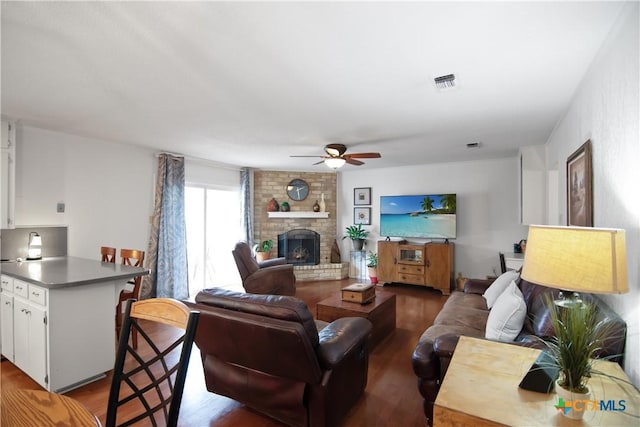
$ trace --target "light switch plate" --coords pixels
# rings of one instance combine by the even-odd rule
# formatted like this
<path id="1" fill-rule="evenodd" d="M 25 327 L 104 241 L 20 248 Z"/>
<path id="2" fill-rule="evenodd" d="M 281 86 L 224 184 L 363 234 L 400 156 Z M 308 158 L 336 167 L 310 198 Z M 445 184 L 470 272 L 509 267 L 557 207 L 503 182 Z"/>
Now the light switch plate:
<path id="1" fill-rule="evenodd" d="M 57 212 L 60 213 L 64 213 L 65 211 L 65 204 L 61 202 L 60 201 L 57 205 Z"/>

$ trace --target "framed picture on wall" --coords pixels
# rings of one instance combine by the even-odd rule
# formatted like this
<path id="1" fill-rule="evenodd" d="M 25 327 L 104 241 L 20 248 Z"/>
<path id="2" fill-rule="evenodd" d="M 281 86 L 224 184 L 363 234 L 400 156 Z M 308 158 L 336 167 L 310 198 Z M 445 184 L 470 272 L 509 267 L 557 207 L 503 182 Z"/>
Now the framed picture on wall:
<path id="1" fill-rule="evenodd" d="M 587 140 L 584 144 L 568 157 L 566 169 L 567 195 L 567 225 L 572 226 L 582 226 L 593 227 L 593 193 L 592 158 L 591 141 Z"/>
<path id="2" fill-rule="evenodd" d="M 371 190 L 370 186 L 365 188 L 354 188 L 354 205 L 371 205 Z"/>
<path id="3" fill-rule="evenodd" d="M 371 207 L 355 207 L 354 210 L 354 224 L 371 225 Z"/>

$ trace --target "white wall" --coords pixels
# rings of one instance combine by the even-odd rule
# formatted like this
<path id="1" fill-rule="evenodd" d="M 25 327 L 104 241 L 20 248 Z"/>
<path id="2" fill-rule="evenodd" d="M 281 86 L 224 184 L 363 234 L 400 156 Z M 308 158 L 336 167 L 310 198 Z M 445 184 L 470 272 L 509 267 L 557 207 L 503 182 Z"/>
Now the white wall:
<path id="1" fill-rule="evenodd" d="M 149 217 L 152 213 L 154 176 L 157 163 L 155 152 L 141 148 L 24 126 L 18 128 L 18 136 L 16 172 L 16 208 L 15 213 L 17 225 L 68 225 L 68 255 L 89 258 L 98 258 L 100 245 L 119 247 L 147 250 L 149 230 Z M 57 202 L 64 202 L 66 206 L 65 213 L 56 213 Z"/>
<path id="2" fill-rule="evenodd" d="M 635 2 L 626 5 L 618 22 L 584 77 L 565 116 L 559 122 L 548 141 L 548 164 L 558 170 L 558 193 L 559 216 L 557 223 L 566 225 L 566 177 L 564 171 L 567 157 L 589 138 L 592 142 L 594 221 L 595 227 L 607 227 L 622 228 L 626 230 L 629 285 L 629 294 L 604 297 L 608 304 L 626 320 L 628 329 L 625 370 L 636 386 L 640 386 L 640 259 L 640 200 L 638 189 L 640 182 L 640 91 L 639 5 Z"/>
<path id="3" fill-rule="evenodd" d="M 457 238 L 452 240 L 455 244 L 455 275 L 462 271 L 463 276 L 480 278 L 500 272 L 498 251 L 511 252 L 514 244 L 527 236 L 527 228 L 519 224 L 518 197 L 518 158 L 512 158 L 357 171 L 344 169 L 338 174 L 338 236 L 342 237 L 346 226 L 353 224 L 353 203 L 354 187 L 372 187 L 372 225 L 364 227 L 371 232 L 368 241 L 368 250 L 375 250 L 375 243 L 379 239 L 379 204 L 381 195 L 457 193 Z M 346 239 L 341 246 L 342 260 L 348 260 L 350 248 Z M 425 241 L 418 239 L 407 239 L 418 242 Z"/>

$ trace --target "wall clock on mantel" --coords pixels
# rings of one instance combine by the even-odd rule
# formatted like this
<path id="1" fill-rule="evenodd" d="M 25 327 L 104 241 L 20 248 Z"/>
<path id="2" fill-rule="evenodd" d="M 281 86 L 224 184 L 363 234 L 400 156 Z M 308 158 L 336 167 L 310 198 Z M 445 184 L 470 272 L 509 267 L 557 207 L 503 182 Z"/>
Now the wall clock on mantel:
<path id="1" fill-rule="evenodd" d="M 288 184 L 286 189 L 288 195 L 292 200 L 297 201 L 301 201 L 307 198 L 309 191 L 309 186 L 304 180 L 300 179 L 294 179 Z"/>

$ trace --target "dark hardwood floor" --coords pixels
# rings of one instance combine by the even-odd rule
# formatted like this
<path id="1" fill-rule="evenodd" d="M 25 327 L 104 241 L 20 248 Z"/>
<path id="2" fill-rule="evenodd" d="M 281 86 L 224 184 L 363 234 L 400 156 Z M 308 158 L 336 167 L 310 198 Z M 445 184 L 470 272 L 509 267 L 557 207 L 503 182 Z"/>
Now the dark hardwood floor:
<path id="1" fill-rule="evenodd" d="M 384 289 L 396 294 L 397 313 L 396 330 L 371 351 L 367 386 L 364 395 L 346 418 L 342 426 L 354 427 L 363 426 L 427 426 L 422 407 L 422 400 L 417 390 L 416 379 L 411 366 L 411 354 L 421 334 L 432 322 L 446 300 L 438 291 L 416 286 L 402 285 L 387 285 Z M 210 393 L 205 389 L 200 356 L 194 346 L 180 414 L 180 425 L 191 427 L 215 426 L 222 427 L 248 426 L 265 427 L 278 427 L 283 425 L 230 399 Z M 110 374 L 108 377 L 71 391 L 67 395 L 79 400 L 104 423 L 110 383 Z M 297 296 L 305 301 L 315 315 L 317 302 L 356 280 L 350 279 L 341 281 L 297 282 Z M 41 389 L 37 384 L 7 361 L 1 363 L 0 391 L 14 388 Z"/>

